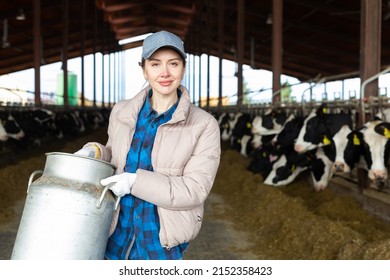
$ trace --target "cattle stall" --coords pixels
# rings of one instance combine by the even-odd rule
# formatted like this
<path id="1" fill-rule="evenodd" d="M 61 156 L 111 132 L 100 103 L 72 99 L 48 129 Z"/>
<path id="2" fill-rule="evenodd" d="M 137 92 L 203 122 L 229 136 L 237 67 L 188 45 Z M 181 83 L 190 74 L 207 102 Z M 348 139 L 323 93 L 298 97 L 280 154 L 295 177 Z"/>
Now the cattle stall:
<path id="1" fill-rule="evenodd" d="M 44 106 L 40 107 L 28 106 L 5 106 L 0 108 L 0 162 L 6 164 L 10 158 L 21 155 L 27 151 L 39 148 L 51 142 L 66 139 L 70 140 L 75 137 L 79 137 L 89 132 L 107 124 L 110 111 L 108 107 L 97 108 L 89 107 L 79 107 L 65 108 L 61 106 Z"/>
<path id="2" fill-rule="evenodd" d="M 259 104 L 243 105 L 242 107 L 230 106 L 209 109 L 219 121 L 222 141 L 226 141 L 231 149 L 235 149 L 242 156 L 251 160 L 248 167 L 252 172 L 263 175 L 264 183 L 275 186 L 287 186 L 303 173 L 308 177 L 313 176 L 312 185 L 320 191 L 327 187 L 334 189 L 338 192 L 348 194 L 360 202 L 363 208 L 385 220 L 390 222 L 390 182 L 388 174 L 389 170 L 389 135 L 381 136 L 385 142 L 383 148 L 385 155 L 381 176 L 377 178 L 369 178 L 371 174 L 364 161 L 366 154 L 374 154 L 371 150 L 362 151 L 356 150 L 352 153 L 362 153 L 361 158 L 356 158 L 352 168 L 345 171 L 340 169 L 336 171 L 334 165 L 340 155 L 334 155 L 330 159 L 325 156 L 330 143 L 337 148 L 341 147 L 340 141 L 347 138 L 347 133 L 343 136 L 339 126 L 334 132 L 342 135 L 325 137 L 319 142 L 329 142 L 318 149 L 312 149 L 310 153 L 304 153 L 304 157 L 300 155 L 290 155 L 294 152 L 294 146 L 289 150 L 280 152 L 280 147 L 275 150 L 274 145 L 269 145 L 269 141 L 275 138 L 290 118 L 294 116 L 295 120 L 301 117 L 301 126 L 310 113 L 317 110 L 322 106 L 326 106 L 326 115 L 336 115 L 345 114 L 350 117 L 349 128 L 346 133 L 359 132 L 369 124 L 374 122 L 386 123 L 390 122 L 390 104 L 388 98 L 380 96 L 363 99 L 351 98 L 347 100 L 340 100 L 317 102 L 287 103 L 274 106 L 270 104 Z M 258 162 L 262 160 L 260 154 L 275 158 L 280 157 L 280 153 L 288 154 L 285 159 L 277 163 L 267 161 L 260 167 L 253 167 L 252 162 Z M 256 127 L 262 118 L 264 123 L 266 118 L 272 115 L 275 117 L 273 127 L 269 123 L 260 129 Z M 283 181 L 276 178 L 286 172 L 290 174 L 289 178 Z M 322 166 L 328 166 L 328 170 L 318 174 L 318 163 Z M 246 115 L 245 124 L 240 125 L 238 120 L 242 120 Z M 366 122 L 360 125 L 362 113 Z M 317 133 L 320 129 L 314 126 L 313 134 Z M 267 165 L 269 169 L 272 164 L 275 170 L 265 170 Z M 283 116 L 279 123 L 275 116 Z M 288 166 L 287 171 L 283 170 L 282 166 Z M 352 143 L 357 143 L 357 137 Z M 273 178 L 269 173 L 274 172 Z M 279 126 L 275 131 L 275 125 Z M 261 142 L 263 138 L 266 143 Z M 330 122 L 329 117 L 326 122 Z M 308 159 L 310 157 L 316 160 Z M 296 142 L 297 140 L 289 139 Z"/>
<path id="3" fill-rule="evenodd" d="M 264 184 L 262 176 L 246 170 L 251 158 L 242 155 L 231 147 L 229 141 L 223 141 L 221 163 L 213 189 L 206 203 L 205 221 L 199 236 L 191 244 L 185 259 L 222 259 L 231 257 L 257 259 L 385 259 L 390 258 L 386 248 L 390 248 L 390 225 L 371 217 L 349 196 L 339 195 L 332 191 L 314 192 L 310 186 L 308 173 L 300 173 L 295 180 L 286 186 L 274 187 Z M 31 172 L 42 167 L 45 161 L 45 152 L 59 151 L 73 153 L 88 141 L 106 142 L 108 128 L 104 125 L 84 133 L 49 142 L 39 147 L 27 149 L 25 155 L 0 168 L 0 178 L 8 184 L 0 186 L 1 195 L 0 200 L 0 258 L 9 258 L 26 191 L 27 180 Z M 234 242 L 227 238 L 227 230 L 220 224 L 233 227 Z M 232 252 L 236 255 L 222 254 L 220 252 Z"/>

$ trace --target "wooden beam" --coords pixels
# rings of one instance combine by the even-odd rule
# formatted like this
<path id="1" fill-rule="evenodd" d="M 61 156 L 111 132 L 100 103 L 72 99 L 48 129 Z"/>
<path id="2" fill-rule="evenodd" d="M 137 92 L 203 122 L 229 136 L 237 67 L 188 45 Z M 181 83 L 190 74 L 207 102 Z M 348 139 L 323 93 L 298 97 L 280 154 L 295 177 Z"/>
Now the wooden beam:
<path id="1" fill-rule="evenodd" d="M 33 41 L 34 47 L 34 71 L 35 93 L 35 106 L 41 106 L 41 100 L 40 96 L 41 92 L 40 71 L 41 59 L 42 57 L 41 48 L 41 2 L 40 0 L 34 0 L 34 16 L 33 21 L 34 21 L 33 25 L 34 43 Z"/>
<path id="2" fill-rule="evenodd" d="M 282 40 L 283 32 L 282 34 L 283 18 L 283 0 L 273 0 L 273 7 L 272 14 L 273 12 L 272 30 L 273 34 L 272 47 L 272 62 L 273 84 L 273 90 L 272 88 L 274 94 L 272 98 L 272 103 L 275 105 L 281 101 L 281 96 L 280 92 L 281 86 L 282 62 L 282 55 L 283 55 L 282 51 L 283 47 Z"/>
<path id="3" fill-rule="evenodd" d="M 243 70 L 244 54 L 245 32 L 245 0 L 237 0 L 237 35 L 236 33 L 237 39 L 237 77 L 238 81 L 237 86 L 237 108 L 239 111 L 242 106 L 243 102 Z"/>

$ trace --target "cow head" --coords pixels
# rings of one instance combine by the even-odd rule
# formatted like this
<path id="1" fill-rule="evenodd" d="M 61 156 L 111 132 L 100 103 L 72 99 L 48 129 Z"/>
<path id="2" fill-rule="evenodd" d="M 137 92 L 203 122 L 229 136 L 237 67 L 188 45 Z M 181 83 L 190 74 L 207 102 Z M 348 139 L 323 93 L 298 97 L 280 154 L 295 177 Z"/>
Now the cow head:
<path id="1" fill-rule="evenodd" d="M 223 141 L 227 141 L 230 139 L 232 132 L 232 128 L 231 123 L 233 119 L 233 117 L 228 113 L 223 113 L 219 118 L 218 122 L 219 124 L 221 135 L 221 140 Z"/>
<path id="2" fill-rule="evenodd" d="M 286 114 L 284 113 L 280 113 L 273 110 L 270 110 L 261 116 L 255 116 L 255 117 L 252 122 L 252 133 L 254 134 L 265 135 L 269 135 L 279 133 L 282 128 L 283 125 L 286 120 Z"/>
<path id="3" fill-rule="evenodd" d="M 311 174 L 313 185 L 314 190 L 319 191 L 323 190 L 327 187 L 329 182 L 332 177 L 333 173 L 332 171 L 333 161 L 329 156 L 324 149 L 320 147 L 321 148 L 317 148 L 315 155 L 310 162 L 309 167 Z"/>
<path id="4" fill-rule="evenodd" d="M 275 145 L 279 146 L 280 147 L 284 147 L 292 145 L 294 145 L 296 139 L 303 125 L 303 121 L 304 121 L 303 117 L 297 117 L 293 115 L 291 115 L 287 120 L 279 134 L 277 134 L 274 141 Z"/>
<path id="5" fill-rule="evenodd" d="M 307 151 L 321 146 L 330 144 L 330 139 L 329 132 L 327 128 L 326 123 L 324 116 L 326 114 L 326 110 L 322 107 L 317 110 L 313 110 L 309 115 L 304 121 L 303 125 L 299 133 L 294 147 L 297 152 L 302 153 Z"/>
<path id="6" fill-rule="evenodd" d="M 390 130 L 390 123 L 385 122 L 377 120 L 366 124 L 361 131 L 363 135 L 364 143 L 364 158 L 366 162 L 368 170 L 368 177 L 373 181 L 381 185 L 388 178 L 387 165 L 387 160 L 389 155 L 389 151 L 390 145 L 389 146 Z"/>
<path id="7" fill-rule="evenodd" d="M 347 125 L 352 128 L 352 121 L 351 114 L 343 113 L 328 114 L 326 107 L 321 106 L 318 110 L 313 110 L 310 114 L 305 120 L 303 126 L 298 135 L 297 140 L 294 147 L 297 152 L 302 153 L 315 148 L 330 145 L 332 142 L 332 138 L 340 129 L 343 125 Z"/>
<path id="8" fill-rule="evenodd" d="M 272 168 L 272 166 L 279 156 L 278 151 L 271 143 L 266 143 L 266 144 L 255 150 L 252 156 L 251 162 L 250 163 L 247 169 L 252 172 L 254 173 L 258 173 L 262 174 L 264 178 L 267 177 Z"/>
<path id="9" fill-rule="evenodd" d="M 355 165 L 359 162 L 361 157 L 364 153 L 364 142 L 363 135 L 360 131 L 356 130 L 352 131 L 349 127 L 345 125 L 340 130 L 333 138 L 335 148 L 336 152 L 336 157 L 332 169 L 333 173 L 347 173 L 351 172 Z"/>

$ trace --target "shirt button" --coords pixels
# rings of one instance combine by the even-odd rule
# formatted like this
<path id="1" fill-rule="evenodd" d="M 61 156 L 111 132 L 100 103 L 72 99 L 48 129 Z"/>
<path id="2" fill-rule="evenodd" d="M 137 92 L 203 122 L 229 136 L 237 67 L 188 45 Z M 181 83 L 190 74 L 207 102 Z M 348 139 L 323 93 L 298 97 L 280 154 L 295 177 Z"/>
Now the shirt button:
<path id="1" fill-rule="evenodd" d="M 136 219 L 139 220 L 141 218 L 138 216 L 136 216 Z"/>

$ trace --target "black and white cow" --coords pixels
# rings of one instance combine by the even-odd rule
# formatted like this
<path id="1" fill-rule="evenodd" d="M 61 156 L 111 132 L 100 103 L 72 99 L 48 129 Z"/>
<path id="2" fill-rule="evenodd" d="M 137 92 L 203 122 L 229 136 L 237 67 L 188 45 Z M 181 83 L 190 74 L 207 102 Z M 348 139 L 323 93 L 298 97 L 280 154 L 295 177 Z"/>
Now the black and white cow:
<path id="1" fill-rule="evenodd" d="M 255 150 L 248 168 L 251 172 L 262 174 L 265 179 L 273 169 L 273 165 L 286 151 L 293 152 L 293 147 L 295 139 L 298 134 L 303 122 L 303 119 L 298 118 L 294 115 L 290 115 L 281 128 L 277 126 L 276 131 L 272 125 L 271 129 L 259 128 L 259 123 L 255 124 L 256 116 L 253 122 L 252 131 L 255 134 L 252 143 L 256 140 L 256 135 L 260 137 L 261 141 L 258 143 L 253 144 Z M 265 135 L 260 135 L 261 131 L 265 132 Z"/>
<path id="2" fill-rule="evenodd" d="M 335 160 L 332 169 L 333 173 L 350 173 L 361 160 L 364 153 L 364 141 L 362 132 L 358 130 L 350 130 L 352 129 L 345 124 L 335 135 L 333 138 L 335 153 Z"/>
<path id="3" fill-rule="evenodd" d="M 330 144 L 333 137 L 340 129 L 344 124 L 352 128 L 352 118 L 351 114 L 347 113 L 327 113 L 327 109 L 324 104 L 317 109 L 313 109 L 311 113 L 306 118 L 297 138 L 295 145 L 295 150 L 300 153 L 302 153 L 315 148 Z"/>
<path id="4" fill-rule="evenodd" d="M 13 113 L 5 111 L 1 111 L 0 114 L 0 119 L 3 127 L 6 132 L 8 139 L 14 139 L 18 141 L 22 140 L 25 136 L 25 134 L 18 122 L 15 118 Z"/>
<path id="5" fill-rule="evenodd" d="M 55 116 L 53 112 L 47 109 L 36 108 L 29 110 L 22 110 L 14 114 L 20 126 L 25 133 L 25 142 L 28 147 L 33 147 L 42 146 L 45 141 L 50 141 L 56 130 L 55 121 Z"/>
<path id="6" fill-rule="evenodd" d="M 251 130 L 252 128 L 252 118 L 250 114 L 246 113 L 241 113 L 237 119 L 233 128 L 231 139 L 231 147 L 242 154 L 242 155 L 246 156 L 250 155 L 253 150 L 252 144 L 250 144 L 253 137 Z"/>
<path id="7" fill-rule="evenodd" d="M 272 170 L 264 181 L 264 184 L 275 186 L 284 186 L 289 184 L 295 180 L 297 176 L 308 168 L 307 160 L 306 159 L 306 155 L 298 153 L 291 146 L 289 149 L 285 149 L 283 153 L 280 156 L 275 162 L 272 167 Z"/>
<path id="8" fill-rule="evenodd" d="M 334 162 L 334 147 L 330 145 L 326 146 L 317 148 L 314 158 L 309 162 L 309 168 L 311 176 L 313 188 L 317 191 L 321 191 L 325 189 L 328 185 L 334 173 L 332 169 Z"/>
<path id="9" fill-rule="evenodd" d="M 252 123 L 252 132 L 255 136 L 255 134 L 262 135 L 274 135 L 278 133 L 282 130 L 284 124 L 287 118 L 285 112 L 278 112 L 271 109 L 272 110 L 269 110 L 264 114 L 260 116 L 255 116 Z"/>
<path id="10" fill-rule="evenodd" d="M 272 171 L 266 179 L 264 183 L 275 186 L 282 186 L 290 183 L 301 173 L 306 170 L 309 170 L 311 175 L 313 188 L 318 191 L 325 189 L 333 175 L 332 170 L 333 163 L 335 158 L 334 153 L 334 146 L 331 141 L 322 147 L 315 148 L 299 154 L 294 148 L 294 144 L 304 122 L 304 116 L 290 116 L 288 120 L 285 124 L 282 131 L 276 136 L 273 143 L 280 149 L 284 150 L 281 157 L 274 165 Z"/>
<path id="11" fill-rule="evenodd" d="M 218 121 L 220 129 L 221 136 L 221 140 L 225 142 L 228 141 L 230 141 L 233 129 L 236 122 L 240 114 L 236 114 L 224 112 L 219 117 Z"/>
<path id="12" fill-rule="evenodd" d="M 364 158 L 367 165 L 368 172 L 368 176 L 371 180 L 376 182 L 381 183 L 388 179 L 388 173 L 387 169 L 390 149 L 390 123 L 378 120 L 378 121 L 367 122 L 361 130 L 363 135 L 364 145 Z"/>
<path id="13" fill-rule="evenodd" d="M 276 186 L 284 186 L 289 184 L 295 180 L 298 176 L 298 175 L 307 170 L 309 171 L 313 188 L 317 191 L 322 191 L 327 187 L 333 175 L 332 169 L 334 160 L 331 149 L 334 148 L 330 145 L 326 146 L 320 147 L 308 151 L 304 153 L 298 153 L 293 150 L 290 155 L 283 154 L 273 166 L 273 168 L 269 175 L 264 182 L 266 184 Z"/>
<path id="14" fill-rule="evenodd" d="M 251 160 L 247 168 L 250 171 L 256 174 L 261 174 L 264 179 L 267 177 L 272 170 L 273 165 L 280 155 L 280 153 L 276 147 L 276 146 L 271 143 L 272 142 L 268 142 L 255 149 L 252 155 Z"/>
<path id="15" fill-rule="evenodd" d="M 55 133 L 59 136 L 56 136 L 60 138 L 67 137 L 73 137 L 78 136 L 84 132 L 85 131 L 85 127 L 84 122 L 80 115 L 78 111 L 63 110 L 61 111 L 57 111 L 55 115 L 55 121 L 56 127 L 58 131 Z"/>
<path id="16" fill-rule="evenodd" d="M 283 126 L 282 130 L 277 134 L 276 135 L 272 141 L 278 147 L 283 147 L 292 146 L 294 145 L 296 140 L 303 125 L 304 120 L 304 116 L 297 116 L 293 114 L 291 114 L 288 118 Z"/>
<path id="17" fill-rule="evenodd" d="M 0 121 L 0 141 L 2 142 L 6 142 L 8 140 L 8 136 L 7 132 L 4 127 L 2 123 Z"/>
<path id="18" fill-rule="evenodd" d="M 390 152 L 390 123 L 379 120 L 375 120 L 366 123 L 362 128 L 352 131 L 344 127 L 340 130 L 339 137 L 335 136 L 334 138 L 336 145 L 336 159 L 333 168 L 333 172 L 350 172 L 357 164 L 368 171 L 368 176 L 370 180 L 379 185 L 383 185 L 388 178 L 388 163 Z"/>

